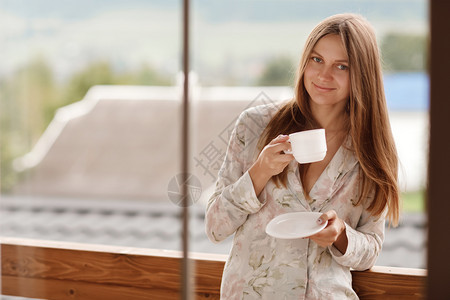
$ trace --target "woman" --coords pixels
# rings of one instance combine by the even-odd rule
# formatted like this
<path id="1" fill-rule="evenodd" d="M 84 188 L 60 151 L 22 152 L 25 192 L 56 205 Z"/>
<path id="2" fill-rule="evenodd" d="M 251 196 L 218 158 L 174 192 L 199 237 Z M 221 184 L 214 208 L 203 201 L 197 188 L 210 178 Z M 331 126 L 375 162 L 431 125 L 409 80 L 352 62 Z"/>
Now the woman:
<path id="1" fill-rule="evenodd" d="M 206 231 L 211 241 L 218 242 L 235 233 L 231 251 L 224 270 L 221 293 L 223 299 L 358 299 L 352 288 L 350 268 L 362 270 L 372 267 L 381 249 L 386 216 L 396 226 L 399 216 L 399 199 L 397 181 L 397 155 L 389 124 L 383 86 L 379 54 L 373 29 L 360 15 L 342 14 L 327 18 L 314 28 L 307 40 L 299 67 L 294 99 L 280 106 L 267 105 L 249 109 L 242 113 L 232 134 L 224 164 L 220 170 L 215 192 L 209 200 L 206 215 Z M 304 239 L 281 240 L 267 235 L 264 230 L 269 221 L 281 213 L 307 211 L 323 212 L 318 222 L 329 222 L 321 232 Z M 315 128 L 325 128 L 328 149 L 326 157 L 320 162 L 299 165 L 290 154 L 283 153 L 291 148 L 286 134 Z"/>

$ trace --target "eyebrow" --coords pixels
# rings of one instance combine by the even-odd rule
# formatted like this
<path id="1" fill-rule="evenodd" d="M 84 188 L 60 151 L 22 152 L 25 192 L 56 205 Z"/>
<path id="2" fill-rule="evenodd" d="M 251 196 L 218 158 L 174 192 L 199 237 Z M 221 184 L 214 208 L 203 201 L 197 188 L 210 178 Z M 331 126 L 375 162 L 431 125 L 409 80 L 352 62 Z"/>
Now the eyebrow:
<path id="1" fill-rule="evenodd" d="M 338 59 L 340 60 L 335 60 L 335 62 L 341 62 L 341 63 L 343 62 L 348 63 L 348 60 L 346 59 Z M 323 57 L 321 54 L 314 50 L 312 50 L 311 54 L 315 54 L 321 57 Z"/>

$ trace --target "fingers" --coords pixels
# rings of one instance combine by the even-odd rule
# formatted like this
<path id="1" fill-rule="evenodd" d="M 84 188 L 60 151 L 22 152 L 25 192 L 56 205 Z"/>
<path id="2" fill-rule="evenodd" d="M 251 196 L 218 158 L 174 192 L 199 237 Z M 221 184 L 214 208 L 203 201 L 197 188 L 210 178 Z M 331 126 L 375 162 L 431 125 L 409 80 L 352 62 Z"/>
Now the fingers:
<path id="1" fill-rule="evenodd" d="M 343 221 L 338 218 L 337 214 L 333 209 L 322 214 L 317 220 L 317 224 L 323 224 L 328 221 L 327 225 L 324 229 L 317 233 L 309 237 L 308 237 L 319 245 L 323 247 L 329 246 L 336 242 L 337 240 L 342 238 L 342 234 L 345 229 L 345 225 Z"/>
<path id="2" fill-rule="evenodd" d="M 320 225 L 326 222 L 326 221 L 330 221 L 337 218 L 337 215 L 335 211 L 333 210 L 331 210 L 324 213 L 317 219 L 317 223 Z"/>
<path id="3" fill-rule="evenodd" d="M 273 145 L 274 144 L 285 142 L 289 140 L 289 136 L 287 135 L 279 135 L 270 142 L 269 145 Z"/>
<path id="4" fill-rule="evenodd" d="M 284 151 L 291 151 L 291 145 L 289 141 L 289 136 L 285 135 L 280 135 L 273 140 L 265 147 L 271 149 L 271 152 L 276 153 L 280 153 L 285 154 Z M 293 155 L 292 157 L 288 157 L 289 159 L 288 158 L 289 161 L 293 159 Z"/>
<path id="5" fill-rule="evenodd" d="M 289 154 L 284 154 L 283 150 L 287 150 L 291 148 L 290 143 L 287 141 L 289 137 L 284 135 L 280 135 L 274 139 L 267 145 L 263 149 L 259 155 L 255 163 L 256 167 L 259 171 L 257 172 L 267 175 L 269 178 L 282 172 L 285 168 L 294 158 L 294 156 Z"/>

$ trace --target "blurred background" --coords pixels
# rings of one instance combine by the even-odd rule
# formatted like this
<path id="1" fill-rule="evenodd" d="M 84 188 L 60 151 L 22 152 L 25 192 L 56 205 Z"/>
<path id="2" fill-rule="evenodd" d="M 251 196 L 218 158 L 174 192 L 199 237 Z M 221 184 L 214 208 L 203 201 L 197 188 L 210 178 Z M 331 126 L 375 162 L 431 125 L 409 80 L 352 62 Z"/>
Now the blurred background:
<path id="1" fill-rule="evenodd" d="M 1 0 L 0 5 L 0 154 L 1 175 L 0 235 L 29 238 L 176 250 L 181 250 L 181 209 L 177 204 L 181 158 L 181 100 L 182 86 L 181 63 L 181 2 L 170 0 L 60 0 Z M 329 15 L 345 12 L 361 13 L 375 26 L 383 60 L 385 87 L 392 126 L 401 162 L 400 176 L 403 204 L 402 224 L 397 228 L 386 228 L 386 243 L 377 265 L 425 268 L 426 234 L 424 190 L 426 186 L 428 131 L 428 78 L 427 71 L 428 13 L 426 0 L 387 0 L 245 1 L 193 0 L 192 4 L 191 51 L 191 143 L 190 160 L 192 176 L 198 180 L 191 188 L 190 250 L 197 252 L 229 253 L 231 238 L 216 246 L 207 240 L 203 224 L 205 204 L 210 194 L 224 155 L 229 135 L 240 112 L 248 106 L 291 99 L 295 72 L 306 37 L 315 25 Z"/>

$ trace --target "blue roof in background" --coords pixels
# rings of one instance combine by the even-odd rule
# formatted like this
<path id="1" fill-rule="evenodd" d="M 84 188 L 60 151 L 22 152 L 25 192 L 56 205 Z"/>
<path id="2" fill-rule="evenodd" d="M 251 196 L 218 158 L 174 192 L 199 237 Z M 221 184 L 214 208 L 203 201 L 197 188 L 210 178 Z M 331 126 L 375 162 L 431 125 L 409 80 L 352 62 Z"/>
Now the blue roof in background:
<path id="1" fill-rule="evenodd" d="M 388 109 L 394 111 L 428 110 L 429 106 L 429 76 L 425 73 L 393 73 L 384 75 L 384 83 Z"/>

